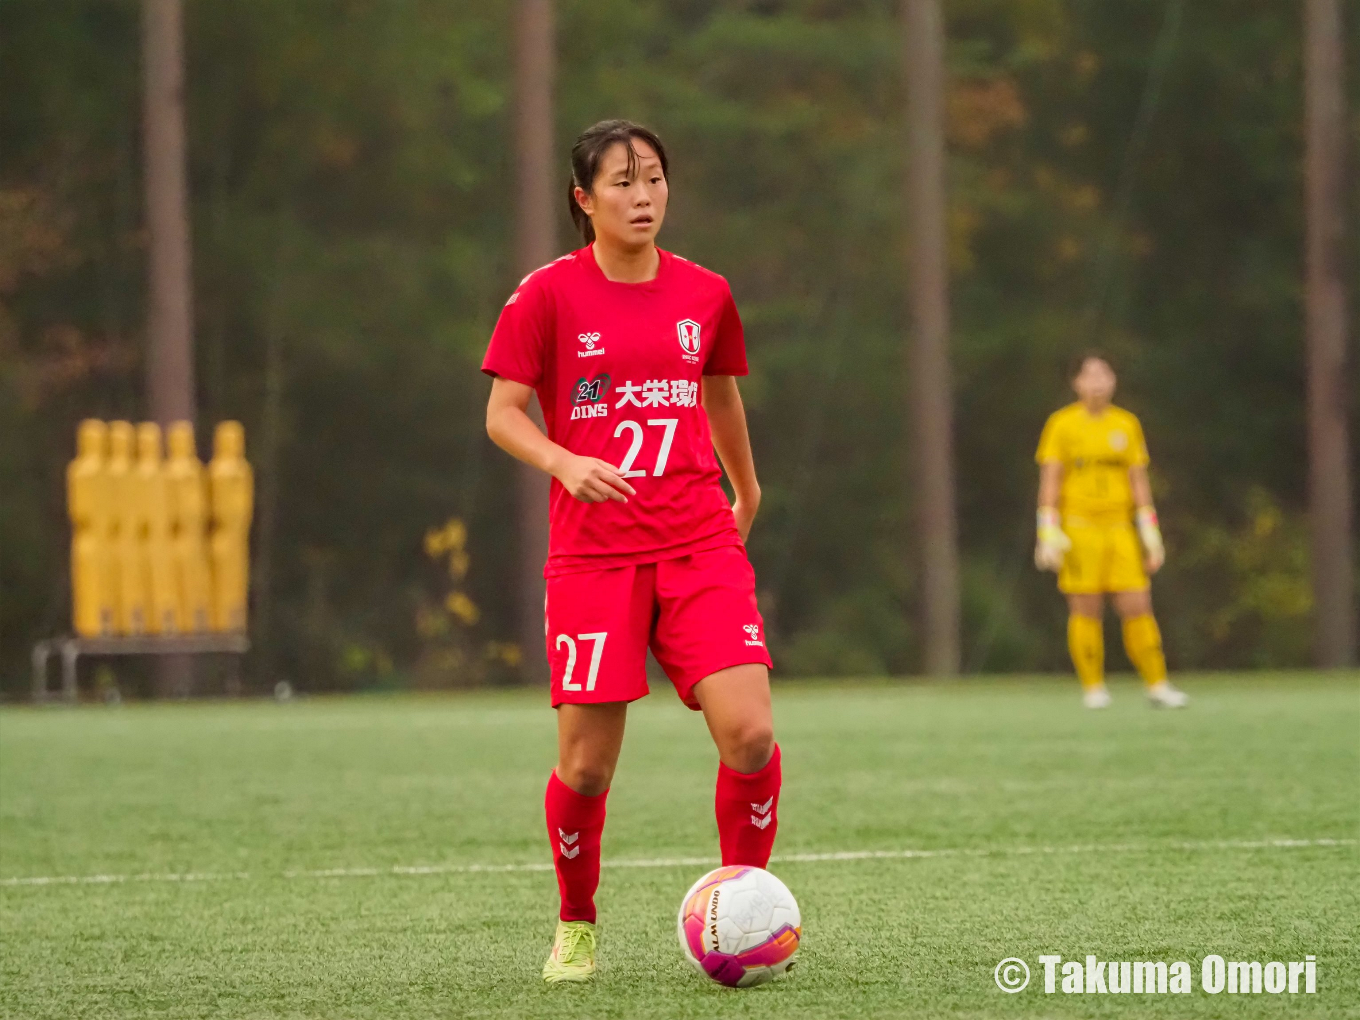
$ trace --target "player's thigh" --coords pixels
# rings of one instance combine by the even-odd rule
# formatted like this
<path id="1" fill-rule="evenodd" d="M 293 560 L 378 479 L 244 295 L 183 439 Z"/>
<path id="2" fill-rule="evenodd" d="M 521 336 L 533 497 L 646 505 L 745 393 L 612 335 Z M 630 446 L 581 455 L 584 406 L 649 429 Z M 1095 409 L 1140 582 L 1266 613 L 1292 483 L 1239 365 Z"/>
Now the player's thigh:
<path id="1" fill-rule="evenodd" d="M 767 763 L 773 751 L 774 739 L 772 708 L 767 667 L 762 663 L 749 663 L 721 669 L 694 684 L 692 693 L 704 714 L 705 720 L 723 762 L 737 771 L 747 773 L 757 771 Z"/>
<path id="2" fill-rule="evenodd" d="M 591 704 L 562 703 L 557 708 L 558 740 L 558 756 L 556 768 L 559 779 L 578 793 L 594 797 L 610 787 L 622 745 L 626 720 L 627 702 L 610 702 Z"/>
<path id="3" fill-rule="evenodd" d="M 756 603 L 754 572 L 741 546 L 731 546 L 657 563 L 656 585 L 657 615 L 652 634 L 651 649 L 687 707 L 697 710 L 701 708 L 692 691 L 702 679 L 734 666 L 758 664 L 768 669 L 772 664 L 765 644 L 764 625 Z"/>
<path id="4" fill-rule="evenodd" d="M 1129 524 L 1109 529 L 1107 541 L 1108 545 L 1108 575 L 1106 579 L 1106 590 L 1119 595 L 1132 595 L 1146 593 L 1149 588 L 1149 580 L 1143 562 L 1143 552 L 1134 528 Z M 1116 609 L 1119 610 L 1119 601 L 1116 597 Z"/>
<path id="5" fill-rule="evenodd" d="M 1084 527 L 1070 527 L 1064 530 L 1072 544 L 1065 554 L 1058 578 L 1058 588 L 1066 595 L 1097 595 L 1105 591 L 1106 543 L 1102 528 Z"/>
<path id="6" fill-rule="evenodd" d="M 1071 615 L 1088 617 L 1095 619 L 1102 619 L 1104 610 L 1104 596 L 1100 593 L 1068 593 L 1066 597 Z"/>
<path id="7" fill-rule="evenodd" d="M 1150 589 L 1116 592 L 1111 596 L 1117 614 L 1123 619 L 1128 619 L 1153 613 Z"/>
<path id="8" fill-rule="evenodd" d="M 548 578 L 545 612 L 546 649 L 550 668 L 552 706 L 566 704 L 595 704 L 630 701 L 647 695 L 646 652 L 654 606 L 654 567 L 643 565 L 560 575 Z"/>

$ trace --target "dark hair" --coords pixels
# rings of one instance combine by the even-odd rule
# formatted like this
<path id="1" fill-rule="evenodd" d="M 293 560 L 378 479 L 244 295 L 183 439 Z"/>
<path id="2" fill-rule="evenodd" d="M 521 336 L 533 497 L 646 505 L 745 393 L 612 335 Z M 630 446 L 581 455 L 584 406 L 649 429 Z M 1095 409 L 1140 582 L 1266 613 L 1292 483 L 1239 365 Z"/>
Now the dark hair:
<path id="1" fill-rule="evenodd" d="M 571 173 L 567 195 L 570 215 L 586 244 L 592 243 L 596 237 L 589 218 L 575 198 L 574 191 L 577 186 L 591 193 L 603 157 L 615 143 L 624 143 L 628 152 L 628 170 L 630 177 L 638 170 L 638 156 L 633 146 L 634 140 L 643 140 L 654 149 L 661 164 L 663 175 L 668 175 L 668 161 L 664 146 L 658 136 L 648 128 L 627 120 L 611 119 L 598 122 L 579 135 L 571 149 Z"/>
<path id="2" fill-rule="evenodd" d="M 1113 367 L 1109 357 L 1102 349 L 1086 349 L 1073 358 L 1069 365 L 1068 374 L 1069 381 L 1075 379 L 1082 371 L 1086 362 L 1090 360 L 1100 360 L 1108 366 Z"/>

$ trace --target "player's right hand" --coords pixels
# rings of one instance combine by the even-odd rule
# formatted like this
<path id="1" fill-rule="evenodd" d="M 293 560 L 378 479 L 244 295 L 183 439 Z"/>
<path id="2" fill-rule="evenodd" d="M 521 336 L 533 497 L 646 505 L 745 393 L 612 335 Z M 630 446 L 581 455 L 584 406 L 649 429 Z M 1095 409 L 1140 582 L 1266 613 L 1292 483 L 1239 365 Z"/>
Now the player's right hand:
<path id="1" fill-rule="evenodd" d="M 1056 572 L 1060 571 L 1066 553 L 1071 547 L 1072 543 L 1061 527 L 1061 519 L 1058 511 L 1050 507 L 1039 508 L 1037 516 L 1037 536 L 1035 554 L 1035 564 L 1038 569 Z"/>
<path id="2" fill-rule="evenodd" d="M 618 468 L 599 458 L 570 455 L 553 475 L 573 497 L 584 502 L 592 503 L 613 500 L 627 503 L 627 497 L 635 494 L 635 490 L 622 476 Z"/>

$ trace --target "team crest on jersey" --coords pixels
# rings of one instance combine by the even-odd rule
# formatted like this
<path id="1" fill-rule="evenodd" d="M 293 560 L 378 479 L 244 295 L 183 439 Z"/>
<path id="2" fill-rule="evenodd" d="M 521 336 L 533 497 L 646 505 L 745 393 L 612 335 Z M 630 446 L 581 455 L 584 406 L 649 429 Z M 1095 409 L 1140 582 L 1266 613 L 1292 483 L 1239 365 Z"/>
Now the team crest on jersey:
<path id="1" fill-rule="evenodd" d="M 677 322 L 677 337 L 682 350 L 682 360 L 689 364 L 695 365 L 699 364 L 699 353 L 701 345 L 700 324 L 690 319 L 686 319 Z"/>
<path id="2" fill-rule="evenodd" d="M 692 320 L 687 319 L 677 322 L 677 334 L 680 345 L 687 354 L 696 355 L 700 349 L 700 325 Z"/>
<path id="3" fill-rule="evenodd" d="M 1109 433 L 1108 440 L 1110 448 L 1117 452 L 1122 452 L 1128 447 L 1128 437 L 1122 430 L 1115 430 Z"/>
<path id="4" fill-rule="evenodd" d="M 611 381 L 609 374 L 603 373 L 593 378 L 579 378 L 574 387 L 571 400 L 573 405 L 570 419 L 575 420 L 608 416 L 608 404 L 603 401 L 609 390 Z"/>
<path id="5" fill-rule="evenodd" d="M 603 355 L 606 351 L 602 346 L 596 347 L 601 341 L 601 334 L 597 332 L 585 332 L 578 335 L 578 341 L 586 348 L 577 352 L 579 358 Z"/>

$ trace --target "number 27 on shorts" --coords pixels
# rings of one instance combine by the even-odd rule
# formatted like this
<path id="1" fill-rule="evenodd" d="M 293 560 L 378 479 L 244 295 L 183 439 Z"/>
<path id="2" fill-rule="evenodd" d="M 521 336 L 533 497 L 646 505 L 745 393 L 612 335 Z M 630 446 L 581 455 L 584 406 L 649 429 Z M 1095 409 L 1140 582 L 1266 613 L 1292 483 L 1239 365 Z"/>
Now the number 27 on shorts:
<path id="1" fill-rule="evenodd" d="M 607 632 L 577 634 L 575 638 L 567 634 L 559 634 L 555 641 L 555 648 L 559 649 L 566 644 L 568 651 L 568 657 L 562 680 L 562 690 L 567 691 L 582 691 L 582 686 L 579 681 L 573 682 L 573 677 L 578 655 L 577 641 L 588 641 L 592 643 L 590 662 L 584 690 L 592 692 L 595 688 L 600 664 L 605 643 L 607 636 Z"/>

